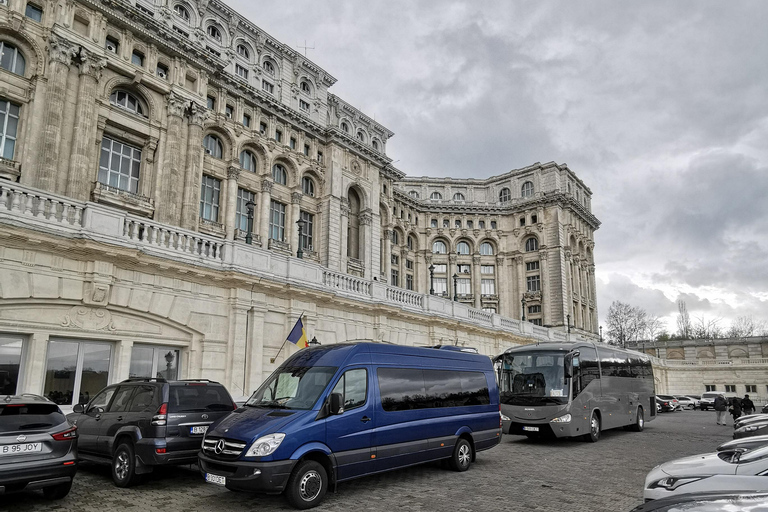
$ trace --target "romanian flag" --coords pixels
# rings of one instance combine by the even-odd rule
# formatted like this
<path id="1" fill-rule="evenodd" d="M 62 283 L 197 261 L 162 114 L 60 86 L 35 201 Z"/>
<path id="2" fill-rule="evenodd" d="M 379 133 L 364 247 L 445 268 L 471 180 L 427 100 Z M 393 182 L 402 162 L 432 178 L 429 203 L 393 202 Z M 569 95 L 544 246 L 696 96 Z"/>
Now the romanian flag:
<path id="1" fill-rule="evenodd" d="M 304 347 L 308 347 L 308 341 L 301 317 L 300 316 L 287 338 L 287 342 L 288 341 L 298 346 Z"/>

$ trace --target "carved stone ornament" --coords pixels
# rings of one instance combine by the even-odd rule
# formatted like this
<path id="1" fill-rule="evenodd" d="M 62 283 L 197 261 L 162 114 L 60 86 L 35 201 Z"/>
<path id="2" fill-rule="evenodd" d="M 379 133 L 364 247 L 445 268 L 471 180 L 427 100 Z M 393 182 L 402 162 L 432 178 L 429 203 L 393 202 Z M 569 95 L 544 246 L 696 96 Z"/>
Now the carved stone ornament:
<path id="1" fill-rule="evenodd" d="M 359 175 L 360 175 L 362 171 L 361 168 L 360 164 L 355 159 L 351 164 L 351 170 L 354 174 Z"/>
<path id="2" fill-rule="evenodd" d="M 261 183 L 261 187 L 262 191 L 267 193 L 271 193 L 273 185 L 272 181 L 268 179 L 264 179 Z"/>
<path id="3" fill-rule="evenodd" d="M 116 330 L 111 317 L 111 313 L 106 308 L 92 308 L 84 306 L 74 306 L 64 318 L 61 325 L 65 327 L 81 328 L 87 330 L 105 330 L 112 331 Z"/>
<path id="4" fill-rule="evenodd" d="M 94 54 L 84 49 L 80 49 L 80 74 L 89 76 L 98 81 L 101 77 L 101 73 L 103 69 L 107 64 L 107 59 L 103 57 Z"/>
<path id="5" fill-rule="evenodd" d="M 294 192 L 291 194 L 291 198 L 292 204 L 300 204 L 301 200 L 302 200 L 303 194 L 302 192 Z"/>
<path id="6" fill-rule="evenodd" d="M 77 55 L 79 48 L 75 46 L 69 41 L 55 34 L 51 34 L 49 41 L 49 56 L 50 62 L 57 62 L 62 63 L 68 66 L 71 64 L 73 58 Z"/>
<path id="7" fill-rule="evenodd" d="M 572 256 L 572 254 L 570 250 L 566 250 L 565 253 L 565 258 L 566 260 L 570 260 Z"/>
<path id="8" fill-rule="evenodd" d="M 539 256 L 541 260 L 546 260 L 548 255 L 548 252 L 545 250 L 540 250 L 539 252 Z"/>
<path id="9" fill-rule="evenodd" d="M 236 181 L 238 180 L 241 172 L 241 170 L 239 167 L 232 165 L 234 166 L 229 166 L 227 170 L 227 175 L 228 179 L 233 179 Z"/>
<path id="10" fill-rule="evenodd" d="M 189 101 L 183 97 L 172 91 L 169 94 L 167 98 L 168 111 L 168 115 L 179 117 L 183 117 L 184 111 L 189 103 Z"/>
<path id="11" fill-rule="evenodd" d="M 372 221 L 372 214 L 370 210 L 362 211 L 359 215 L 359 221 L 361 225 L 371 225 Z"/>
<path id="12" fill-rule="evenodd" d="M 205 107 L 195 102 L 191 102 L 188 110 L 189 120 L 190 124 L 202 126 L 205 121 L 210 115 L 210 111 Z"/>

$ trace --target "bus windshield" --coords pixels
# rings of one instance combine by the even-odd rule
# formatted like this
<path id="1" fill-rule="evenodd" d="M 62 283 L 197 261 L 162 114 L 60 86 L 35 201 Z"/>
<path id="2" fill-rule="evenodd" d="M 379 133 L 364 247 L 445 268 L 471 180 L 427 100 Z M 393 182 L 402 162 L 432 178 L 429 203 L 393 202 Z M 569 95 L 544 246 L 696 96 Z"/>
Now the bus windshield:
<path id="1" fill-rule="evenodd" d="M 553 405 L 562 405 L 568 402 L 569 387 L 564 370 L 564 359 L 567 352 L 561 351 L 531 351 L 504 354 L 497 359 L 497 366 L 501 403 L 508 405 L 534 406 Z"/>

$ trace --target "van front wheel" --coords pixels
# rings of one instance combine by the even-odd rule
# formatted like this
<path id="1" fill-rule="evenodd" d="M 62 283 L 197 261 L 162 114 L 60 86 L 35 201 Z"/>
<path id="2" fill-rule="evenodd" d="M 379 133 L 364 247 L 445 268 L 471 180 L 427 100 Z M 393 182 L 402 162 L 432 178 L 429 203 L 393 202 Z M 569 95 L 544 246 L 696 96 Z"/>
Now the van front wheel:
<path id="1" fill-rule="evenodd" d="M 298 509 L 308 509 L 317 506 L 323 499 L 328 488 L 328 477 L 325 469 L 319 462 L 308 460 L 299 464 L 291 475 L 286 488 L 286 497 L 290 504 Z"/>
<path id="2" fill-rule="evenodd" d="M 462 472 L 467 470 L 470 466 L 472 458 L 472 448 L 470 442 L 463 438 L 460 438 L 457 442 L 449 464 L 454 471 Z"/>

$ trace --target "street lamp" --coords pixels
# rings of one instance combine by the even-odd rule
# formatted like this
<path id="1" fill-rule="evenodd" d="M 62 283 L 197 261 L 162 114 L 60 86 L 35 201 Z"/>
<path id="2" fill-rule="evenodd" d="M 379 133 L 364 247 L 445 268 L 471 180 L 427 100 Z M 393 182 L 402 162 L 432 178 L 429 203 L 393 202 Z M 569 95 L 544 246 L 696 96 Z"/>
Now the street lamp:
<path id="1" fill-rule="evenodd" d="M 599 327 L 600 335 L 600 341 L 602 344 L 603 340 L 603 326 L 601 326 Z"/>
<path id="2" fill-rule="evenodd" d="M 312 339 L 308 343 L 309 346 L 320 346 L 321 344 L 314 335 Z"/>
<path id="3" fill-rule="evenodd" d="M 569 333 L 571 332 L 570 315 L 571 314 L 567 314 L 566 316 L 567 320 L 567 332 Z"/>
<path id="4" fill-rule="evenodd" d="M 303 230 L 306 224 L 304 220 L 300 218 L 296 223 L 298 226 L 298 241 L 297 258 L 302 259 L 303 257 Z"/>
<path id="5" fill-rule="evenodd" d="M 171 374 L 171 365 L 175 357 L 174 352 L 170 351 L 165 355 L 165 359 L 167 363 L 166 366 L 166 379 L 170 380 Z"/>
<path id="6" fill-rule="evenodd" d="M 524 295 L 521 299 L 522 311 L 522 321 L 525 322 L 526 318 L 525 319 L 526 304 L 526 300 Z"/>
<path id="7" fill-rule="evenodd" d="M 435 268 L 433 264 L 429 265 L 428 269 L 430 273 L 430 288 L 429 293 L 430 295 L 434 295 L 434 270 Z"/>
<path id="8" fill-rule="evenodd" d="M 247 232 L 245 238 L 246 244 L 252 244 L 253 219 L 255 203 L 249 200 L 246 204 L 247 214 Z"/>
<path id="9" fill-rule="evenodd" d="M 456 273 L 454 273 L 453 278 L 453 284 L 454 292 L 453 301 L 457 301 L 458 300 L 457 289 L 457 281 L 458 277 Z"/>

